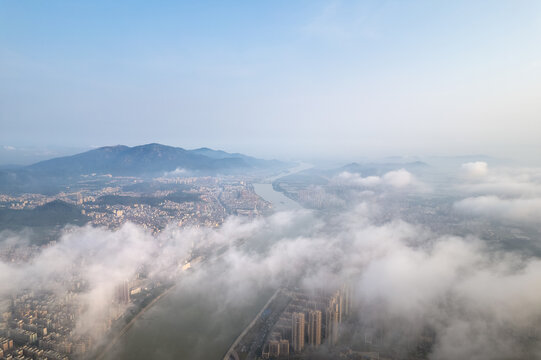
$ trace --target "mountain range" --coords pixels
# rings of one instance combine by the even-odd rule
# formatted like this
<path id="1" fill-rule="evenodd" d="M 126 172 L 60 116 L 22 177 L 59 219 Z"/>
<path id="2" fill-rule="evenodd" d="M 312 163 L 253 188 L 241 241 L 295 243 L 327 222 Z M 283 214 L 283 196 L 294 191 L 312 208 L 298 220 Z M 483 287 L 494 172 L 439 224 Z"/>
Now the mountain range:
<path id="1" fill-rule="evenodd" d="M 291 164 L 275 160 L 264 160 L 237 153 L 228 153 L 224 151 L 207 148 L 202 148 L 191 150 L 154 143 L 131 147 L 122 145 L 102 147 L 71 156 L 65 156 L 43 161 L 27 166 L 11 169 L 0 170 L 0 191 L 7 192 L 32 191 L 49 186 L 55 187 L 59 184 L 65 185 L 78 180 L 84 175 L 104 175 L 109 174 L 113 176 L 162 176 L 168 173 L 176 171 L 197 175 L 235 174 L 259 171 L 278 170 L 288 168 Z"/>

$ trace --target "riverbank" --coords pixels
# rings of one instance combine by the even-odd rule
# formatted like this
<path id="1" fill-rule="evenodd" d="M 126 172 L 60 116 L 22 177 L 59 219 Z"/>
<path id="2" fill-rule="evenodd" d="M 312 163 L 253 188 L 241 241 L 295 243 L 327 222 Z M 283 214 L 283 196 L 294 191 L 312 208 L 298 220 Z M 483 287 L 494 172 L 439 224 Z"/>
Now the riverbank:
<path id="1" fill-rule="evenodd" d="M 238 356 L 234 356 L 232 352 L 235 352 L 235 348 L 246 334 L 251 330 L 256 323 L 261 317 L 262 314 L 269 306 L 280 293 L 281 289 L 277 289 L 273 295 L 254 318 L 251 322 L 236 339 L 230 347 L 223 358 L 223 360 L 229 360 L 231 356 L 238 359 Z"/>
<path id="2" fill-rule="evenodd" d="M 207 290 L 195 288 L 186 293 L 173 286 L 155 298 L 147 305 L 116 334 L 114 338 L 99 354 L 96 360 L 123 359 L 133 360 L 153 358 L 170 359 L 184 358 L 197 359 L 221 358 L 228 348 L 234 349 L 234 344 L 249 331 L 251 318 L 253 323 L 257 317 L 252 318 L 257 312 L 261 313 L 264 302 L 272 302 L 272 291 L 262 291 L 248 308 L 240 308 L 235 305 L 221 304 L 218 299 L 209 298 Z M 274 190 L 271 183 L 254 184 L 254 191 L 260 196 L 273 204 L 273 208 L 278 211 L 301 209 L 301 206 L 281 193 Z M 219 318 L 215 317 L 217 307 L 224 310 Z M 147 318 L 141 319 L 146 312 L 151 312 Z M 224 294 L 229 289 L 223 289 Z M 244 299 L 238 299 L 239 303 Z"/>
<path id="3" fill-rule="evenodd" d="M 116 333 L 114 337 L 105 347 L 95 358 L 97 360 L 104 360 L 109 353 L 114 347 L 118 342 L 135 323 L 138 319 L 142 316 L 155 304 L 162 298 L 170 292 L 176 287 L 176 284 L 169 287 L 156 297 L 139 311 L 120 331 Z"/>
<path id="4" fill-rule="evenodd" d="M 253 185 L 255 193 L 259 196 L 272 204 L 272 208 L 276 211 L 280 211 L 297 210 L 302 209 L 302 206 L 298 203 L 284 195 L 283 193 L 276 191 L 270 183 L 254 183 Z"/>

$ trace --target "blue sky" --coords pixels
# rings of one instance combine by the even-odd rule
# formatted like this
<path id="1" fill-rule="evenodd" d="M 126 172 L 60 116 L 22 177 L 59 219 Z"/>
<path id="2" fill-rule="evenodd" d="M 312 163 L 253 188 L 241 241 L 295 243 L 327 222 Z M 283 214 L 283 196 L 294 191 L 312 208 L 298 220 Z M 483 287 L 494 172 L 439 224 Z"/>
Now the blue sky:
<path id="1" fill-rule="evenodd" d="M 154 141 L 187 148 L 205 146 L 269 157 L 350 157 L 396 155 L 457 155 L 476 153 L 522 158 L 541 154 L 541 1 L 211 1 L 0 1 L 0 158 L 7 163 L 19 149 L 85 148 L 115 144 L 135 145 Z"/>

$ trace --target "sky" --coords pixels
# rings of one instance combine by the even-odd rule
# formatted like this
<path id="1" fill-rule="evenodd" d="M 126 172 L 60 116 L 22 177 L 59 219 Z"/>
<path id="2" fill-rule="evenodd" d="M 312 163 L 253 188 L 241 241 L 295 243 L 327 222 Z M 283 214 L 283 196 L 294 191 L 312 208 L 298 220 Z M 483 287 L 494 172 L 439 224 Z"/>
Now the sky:
<path id="1" fill-rule="evenodd" d="M 221 1 L 0 1 L 0 163 L 16 162 L 18 151 L 39 151 L 41 155 L 114 144 L 136 145 L 154 142 L 187 148 L 208 147 L 266 157 L 289 158 L 442 155 L 480 154 L 535 161 L 541 149 L 541 2 L 537 1 Z"/>

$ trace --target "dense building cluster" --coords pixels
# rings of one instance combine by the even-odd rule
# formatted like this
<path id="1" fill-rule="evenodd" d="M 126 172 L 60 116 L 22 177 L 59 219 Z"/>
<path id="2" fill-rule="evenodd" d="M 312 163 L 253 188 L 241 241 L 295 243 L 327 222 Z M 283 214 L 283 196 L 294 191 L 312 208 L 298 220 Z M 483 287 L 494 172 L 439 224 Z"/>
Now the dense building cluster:
<path id="1" fill-rule="evenodd" d="M 171 223 L 181 226 L 197 226 L 217 227 L 230 215 L 254 217 L 270 210 L 271 205 L 256 194 L 251 184 L 247 183 L 244 178 L 236 177 L 217 178 L 213 177 L 189 177 L 175 178 L 167 177 L 155 179 L 150 183 L 136 177 L 111 177 L 101 186 L 87 186 L 82 182 L 73 192 L 61 192 L 54 195 L 32 194 L 8 195 L 0 194 L 0 209 L 29 211 L 56 202 L 63 202 L 77 209 L 82 217 L 94 225 L 116 228 L 129 221 L 154 231 L 158 232 Z"/>
<path id="2" fill-rule="evenodd" d="M 323 342 L 330 346 L 337 345 L 340 329 L 340 324 L 348 317 L 351 301 L 351 294 L 349 287 L 345 286 L 330 295 L 323 293 L 310 295 L 299 291 L 291 291 L 291 300 L 282 312 L 274 325 L 270 330 L 267 342 L 262 351 L 263 359 L 289 357 L 291 353 L 302 353 L 306 348 L 317 349 Z"/>
<path id="3" fill-rule="evenodd" d="M 90 337 L 77 335 L 73 332 L 75 327 L 77 314 L 81 311 L 76 292 L 71 292 L 61 299 L 51 293 L 42 293 L 32 290 L 28 290 L 13 297 L 8 311 L 3 313 L 0 328 L 2 348 L 2 359 L 55 359 L 68 359 L 68 354 L 80 356 L 85 354 L 92 344 Z"/>
<path id="4" fill-rule="evenodd" d="M 159 283 L 137 276 L 136 278 L 119 283 L 115 287 L 108 305 L 98 319 L 95 318 L 91 328 L 85 329 L 85 324 L 81 322 L 79 317 L 84 310 L 85 303 L 80 299 L 86 287 L 83 280 L 73 279 L 71 285 L 71 290 L 62 296 L 49 292 L 37 290 L 27 290 L 12 297 L 6 311 L 2 315 L 0 323 L 0 360 L 10 359 L 31 360 L 84 359 L 94 352 L 96 343 L 104 340 L 104 336 L 125 323 L 131 313 L 127 310 L 137 308 L 163 291 L 159 289 Z"/>
<path id="5" fill-rule="evenodd" d="M 155 235 L 168 225 L 204 227 L 215 227 L 221 225 L 228 215 L 257 216 L 271 208 L 270 204 L 258 196 L 251 185 L 241 178 L 229 177 L 222 178 L 204 177 L 157 178 L 150 182 L 131 177 L 100 177 L 96 180 L 90 175 L 71 192 L 61 192 L 54 195 L 31 194 L 11 195 L 0 195 L 0 208 L 16 214 L 26 212 L 32 216 L 41 214 L 31 212 L 44 206 L 61 202 L 61 211 L 68 206 L 84 217 L 93 225 L 114 229 L 127 222 L 132 222 L 151 230 Z M 83 278 L 75 276 L 61 287 L 70 289 L 65 293 L 49 292 L 34 285 L 21 292 L 0 300 L 3 309 L 7 309 L 0 320 L 0 360 L 15 359 L 21 360 L 70 359 L 88 358 L 97 348 L 105 345 L 96 343 L 107 334 L 115 334 L 150 302 L 161 294 L 170 286 L 138 274 L 136 278 L 125 280 L 112 289 L 109 304 L 100 319 L 94 319 L 97 324 L 92 324 L 92 334 L 85 333 L 80 318 L 86 304 L 81 299 L 87 289 Z M 0 245 L 0 260 L 7 263 L 25 264 L 36 257 L 49 246 L 54 246 L 56 240 L 47 239 L 38 243 L 7 243 Z M 171 279 L 205 259 L 201 254 L 193 254 L 187 259 L 178 259 L 177 267 L 170 272 Z M 52 207 L 51 213 L 58 210 Z"/>

